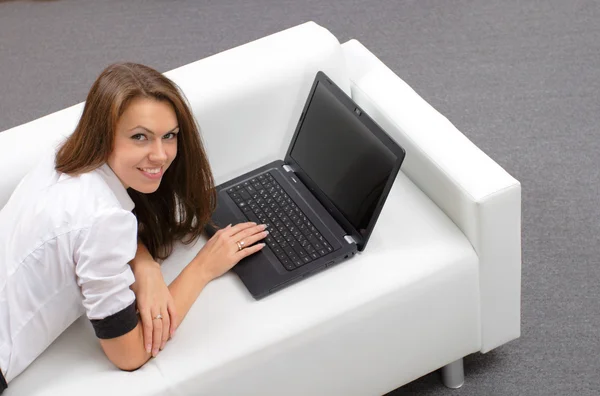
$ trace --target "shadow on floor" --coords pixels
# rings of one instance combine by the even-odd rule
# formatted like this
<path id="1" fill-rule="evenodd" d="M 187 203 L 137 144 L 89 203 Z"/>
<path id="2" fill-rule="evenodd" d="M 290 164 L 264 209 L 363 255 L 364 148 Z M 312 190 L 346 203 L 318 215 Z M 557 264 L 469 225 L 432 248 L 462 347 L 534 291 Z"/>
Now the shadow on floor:
<path id="1" fill-rule="evenodd" d="M 462 394 L 461 389 L 451 389 L 444 386 L 441 380 L 440 370 L 435 371 L 417 379 L 412 382 L 384 395 L 385 396 L 402 396 L 417 395 L 421 396 L 440 395 L 446 395 L 459 396 Z M 465 385 L 466 383 L 468 386 L 469 376 L 476 376 L 487 371 L 491 371 L 492 367 L 498 365 L 502 359 L 502 353 L 499 353 L 494 350 L 486 354 L 476 353 L 468 356 L 464 358 Z"/>

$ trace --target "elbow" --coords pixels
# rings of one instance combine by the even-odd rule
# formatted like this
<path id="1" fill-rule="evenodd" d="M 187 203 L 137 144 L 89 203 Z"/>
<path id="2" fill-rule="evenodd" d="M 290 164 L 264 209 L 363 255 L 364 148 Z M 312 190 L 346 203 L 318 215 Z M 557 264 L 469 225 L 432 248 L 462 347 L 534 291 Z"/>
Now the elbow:
<path id="1" fill-rule="evenodd" d="M 136 370 L 142 367 L 149 360 L 149 356 L 142 357 L 130 357 L 118 359 L 110 359 L 113 364 L 118 368 L 123 371 L 131 372 Z"/>
<path id="2" fill-rule="evenodd" d="M 146 352 L 143 346 L 143 337 L 140 322 L 136 327 L 131 331 L 121 336 L 110 339 L 100 339 L 100 343 L 105 354 L 109 361 L 115 365 L 118 369 L 129 372 L 137 370 L 145 364 L 150 359 L 151 354 Z"/>

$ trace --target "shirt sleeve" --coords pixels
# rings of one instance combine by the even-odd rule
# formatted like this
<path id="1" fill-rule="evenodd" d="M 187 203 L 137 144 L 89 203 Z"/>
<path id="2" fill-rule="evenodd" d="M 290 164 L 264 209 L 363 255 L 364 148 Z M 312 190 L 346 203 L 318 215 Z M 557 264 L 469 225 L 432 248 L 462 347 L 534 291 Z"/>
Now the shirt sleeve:
<path id="1" fill-rule="evenodd" d="M 129 287 L 135 280 L 131 269 L 128 263 L 134 258 L 137 248 L 137 222 L 135 217 L 132 213 L 119 208 L 115 208 L 104 211 L 96 216 L 91 227 L 83 230 L 79 239 L 80 243 L 75 255 L 77 281 L 82 291 L 84 307 L 98 338 L 106 339 L 118 337 L 127 333 L 134 329 L 138 322 L 135 306 L 135 295 Z"/>

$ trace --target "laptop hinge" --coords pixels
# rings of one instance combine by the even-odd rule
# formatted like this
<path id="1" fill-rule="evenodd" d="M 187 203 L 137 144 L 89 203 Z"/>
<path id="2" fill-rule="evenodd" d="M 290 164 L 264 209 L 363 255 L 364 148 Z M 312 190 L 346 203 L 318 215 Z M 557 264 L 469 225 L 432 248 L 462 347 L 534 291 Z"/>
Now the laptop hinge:
<path id="1" fill-rule="evenodd" d="M 351 235 L 348 235 L 344 236 L 344 239 L 350 244 L 354 243 L 355 245 L 356 243 L 356 242 L 352 236 Z"/>
<path id="2" fill-rule="evenodd" d="M 288 172 L 293 172 L 293 169 L 288 165 L 283 165 L 284 170 Z"/>

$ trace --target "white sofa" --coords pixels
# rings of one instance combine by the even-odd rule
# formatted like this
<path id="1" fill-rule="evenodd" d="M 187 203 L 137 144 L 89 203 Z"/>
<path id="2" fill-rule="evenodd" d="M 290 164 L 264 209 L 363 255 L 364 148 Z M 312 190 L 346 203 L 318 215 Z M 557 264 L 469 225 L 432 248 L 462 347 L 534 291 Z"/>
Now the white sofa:
<path id="1" fill-rule="evenodd" d="M 386 130 L 408 153 L 366 250 L 350 260 L 257 302 L 232 272 L 207 285 L 172 340 L 161 354 L 134 373 L 120 372 L 104 357 L 87 318 L 81 317 L 23 373 L 10 383 L 5 395 L 345 395 L 381 395 L 441 367 L 449 387 L 461 384 L 462 357 L 477 352 L 487 352 L 520 336 L 520 225 L 521 185 L 476 146 L 355 39 L 342 44 L 325 28 L 309 22 L 164 73 L 181 87 L 190 102 L 202 133 L 218 184 L 245 170 L 283 157 L 316 72 L 322 69 Z M 83 103 L 0 133 L 0 165 L 5 171 L 0 181 L 0 208 L 4 205 L 15 186 L 41 155 L 71 133 L 82 110 Z M 162 267 L 166 279 L 171 281 L 203 245 L 204 239 L 189 247 L 180 245 Z"/>

